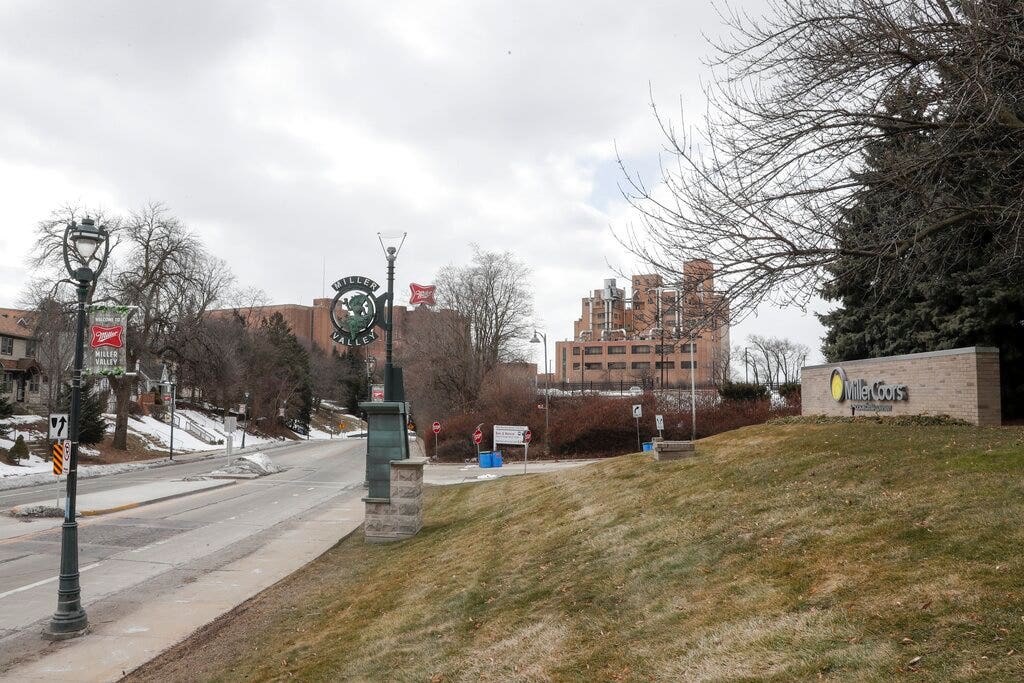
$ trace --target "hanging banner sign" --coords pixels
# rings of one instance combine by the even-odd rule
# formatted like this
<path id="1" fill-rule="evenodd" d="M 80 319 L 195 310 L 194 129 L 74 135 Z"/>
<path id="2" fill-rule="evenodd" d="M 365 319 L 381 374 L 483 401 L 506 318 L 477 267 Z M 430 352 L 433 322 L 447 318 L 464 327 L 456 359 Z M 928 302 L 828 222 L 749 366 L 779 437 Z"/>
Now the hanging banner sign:
<path id="1" fill-rule="evenodd" d="M 411 283 L 410 286 L 411 293 L 409 303 L 411 305 L 423 304 L 431 306 L 435 305 L 435 297 L 436 285 L 422 285 Z"/>
<path id="2" fill-rule="evenodd" d="M 90 319 L 86 337 L 87 356 L 85 374 L 104 376 L 120 376 L 127 373 L 126 344 L 126 335 L 127 321 L 132 308 L 124 306 L 102 305 L 89 306 Z"/>

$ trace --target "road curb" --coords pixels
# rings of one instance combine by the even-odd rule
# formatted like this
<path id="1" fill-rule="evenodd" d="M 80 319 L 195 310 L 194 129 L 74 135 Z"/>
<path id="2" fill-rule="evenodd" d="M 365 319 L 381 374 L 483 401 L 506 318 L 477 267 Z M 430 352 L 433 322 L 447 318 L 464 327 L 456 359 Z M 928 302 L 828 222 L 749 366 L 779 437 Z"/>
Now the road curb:
<path id="1" fill-rule="evenodd" d="M 148 505 L 184 497 L 210 491 L 222 489 L 228 486 L 234 485 L 237 481 L 228 481 L 214 486 L 176 493 L 156 498 L 129 503 L 109 508 L 84 510 L 77 511 L 79 517 L 85 517 L 98 516 L 131 509 L 139 508 Z M 19 509 L 24 506 L 16 506 L 7 511 L 7 514 L 17 517 Z"/>
<path id="2" fill-rule="evenodd" d="M 80 511 L 81 516 L 86 517 L 103 515 L 126 510 L 133 509 L 157 503 L 180 498 L 205 492 L 218 490 L 233 485 L 238 482 L 230 481 L 219 485 L 167 495 L 153 499 L 130 503 L 105 509 L 89 510 L 84 510 Z"/>

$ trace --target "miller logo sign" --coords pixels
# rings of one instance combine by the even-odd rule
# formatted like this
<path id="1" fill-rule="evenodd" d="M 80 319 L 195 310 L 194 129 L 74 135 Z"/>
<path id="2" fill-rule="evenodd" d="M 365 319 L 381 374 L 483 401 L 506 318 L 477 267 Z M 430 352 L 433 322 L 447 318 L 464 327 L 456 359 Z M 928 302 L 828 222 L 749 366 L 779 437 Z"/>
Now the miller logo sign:
<path id="1" fill-rule="evenodd" d="M 385 323 L 387 293 L 377 296 L 373 295 L 379 288 L 378 284 L 369 278 L 361 276 L 349 276 L 334 282 L 331 287 L 337 292 L 331 304 L 330 315 L 333 328 L 332 338 L 335 342 L 348 346 L 365 346 L 379 338 L 373 327 L 383 327 Z"/>
<path id="2" fill-rule="evenodd" d="M 435 305 L 435 299 L 436 285 L 420 285 L 412 282 L 409 287 L 411 292 L 409 301 L 410 305 L 427 305 L 431 306 Z"/>
<path id="3" fill-rule="evenodd" d="M 112 305 L 94 305 L 89 308 L 90 320 L 88 328 L 88 357 L 85 370 L 86 374 L 105 376 L 121 376 L 127 372 L 126 346 L 126 330 L 128 316 L 132 307 Z"/>
<path id="4" fill-rule="evenodd" d="M 904 384 L 890 384 L 878 379 L 870 383 L 863 379 L 848 379 L 845 371 L 841 368 L 836 368 L 831 372 L 830 383 L 830 390 L 832 398 L 837 402 L 842 402 L 846 400 L 857 401 L 903 401 L 908 399 L 908 387 Z"/>

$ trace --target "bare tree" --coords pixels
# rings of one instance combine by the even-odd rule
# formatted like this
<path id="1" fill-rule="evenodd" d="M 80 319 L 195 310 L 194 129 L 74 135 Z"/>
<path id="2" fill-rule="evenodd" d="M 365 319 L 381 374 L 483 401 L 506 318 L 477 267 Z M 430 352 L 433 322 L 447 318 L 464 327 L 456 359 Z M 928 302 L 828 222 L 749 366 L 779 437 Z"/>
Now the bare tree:
<path id="1" fill-rule="evenodd" d="M 655 114 L 667 142 L 660 184 L 651 187 L 625 169 L 629 199 L 638 212 L 638 222 L 619 237 L 633 252 L 670 278 L 677 263 L 696 253 L 715 262 L 735 315 L 766 301 L 805 304 L 841 263 L 881 289 L 915 276 L 903 259 L 925 242 L 952 255 L 969 244 L 979 223 L 991 229 L 1001 249 L 990 267 L 994 274 L 1018 268 L 1024 255 L 1024 207 L 1019 169 L 1024 143 L 1024 115 L 1020 75 L 1024 62 L 1024 7 L 1012 0 L 774 0 L 763 19 L 725 11 L 732 36 L 718 43 L 709 62 L 716 76 L 707 92 L 711 110 L 700 129 L 682 130 L 655 108 Z M 838 240 L 835 229 L 861 197 L 881 185 L 896 189 L 912 208 L 868 235 Z M 922 152 L 889 164 L 884 177 L 859 175 L 868 145 L 884 136 L 926 137 L 929 142 Z M 941 269 L 941 262 L 916 266 Z"/>
<path id="2" fill-rule="evenodd" d="M 750 361 L 754 376 L 755 383 L 763 382 L 773 386 L 798 381 L 801 369 L 806 361 L 809 351 L 806 346 L 784 338 L 768 337 L 757 335 L 750 335 L 747 341 Z"/>
<path id="3" fill-rule="evenodd" d="M 103 277 L 90 294 L 90 301 L 109 301 L 136 308 L 129 320 L 126 354 L 129 370 L 140 360 L 173 357 L 179 341 L 177 334 L 180 327 L 193 327 L 209 307 L 228 291 L 234 280 L 225 262 L 210 256 L 194 234 L 162 204 L 153 202 L 125 217 L 93 213 L 97 220 L 111 229 L 112 248 L 109 262 Z M 36 265 L 51 273 L 51 280 L 61 278 L 64 227 L 68 221 L 82 218 L 86 213 L 75 205 L 60 208 L 39 224 L 33 257 Z M 127 416 L 134 377 L 110 379 L 116 399 L 116 415 L 113 448 L 127 449 Z"/>
<path id="4" fill-rule="evenodd" d="M 532 331 L 533 297 L 529 284 L 530 269 L 510 252 L 487 252 L 474 245 L 474 254 L 471 264 L 464 266 L 447 266 L 440 271 L 437 280 L 437 298 L 439 307 L 453 311 L 460 324 L 468 323 L 476 377 L 481 378 L 499 363 L 523 360 L 526 356 L 523 347 Z"/>

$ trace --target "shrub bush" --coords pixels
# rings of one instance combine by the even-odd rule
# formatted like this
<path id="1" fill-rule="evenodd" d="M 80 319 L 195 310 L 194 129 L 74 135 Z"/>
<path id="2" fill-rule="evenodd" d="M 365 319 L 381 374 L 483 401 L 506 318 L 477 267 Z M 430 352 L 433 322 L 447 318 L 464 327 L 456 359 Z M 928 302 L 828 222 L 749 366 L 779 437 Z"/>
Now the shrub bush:
<path id="1" fill-rule="evenodd" d="M 29 454 L 28 448 L 23 435 L 18 435 L 17 439 L 12 447 L 9 451 L 9 457 L 12 461 L 17 462 L 28 458 Z"/>
<path id="2" fill-rule="evenodd" d="M 752 383 L 729 382 L 720 387 L 719 392 L 723 400 L 742 401 L 742 400 L 753 401 L 764 400 L 768 398 L 768 388 L 764 385 Z"/>

